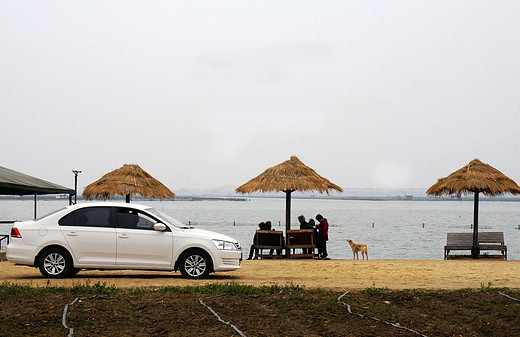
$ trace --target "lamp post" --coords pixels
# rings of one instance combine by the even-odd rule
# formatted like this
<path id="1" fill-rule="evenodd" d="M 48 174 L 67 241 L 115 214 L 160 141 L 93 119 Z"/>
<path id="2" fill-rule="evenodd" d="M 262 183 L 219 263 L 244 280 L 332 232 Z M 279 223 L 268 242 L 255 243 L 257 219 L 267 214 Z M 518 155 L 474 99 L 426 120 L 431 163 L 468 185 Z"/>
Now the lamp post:
<path id="1" fill-rule="evenodd" d="M 77 204 L 77 182 L 78 174 L 82 172 L 81 170 L 72 170 L 72 172 L 75 176 L 75 199 L 74 204 Z"/>

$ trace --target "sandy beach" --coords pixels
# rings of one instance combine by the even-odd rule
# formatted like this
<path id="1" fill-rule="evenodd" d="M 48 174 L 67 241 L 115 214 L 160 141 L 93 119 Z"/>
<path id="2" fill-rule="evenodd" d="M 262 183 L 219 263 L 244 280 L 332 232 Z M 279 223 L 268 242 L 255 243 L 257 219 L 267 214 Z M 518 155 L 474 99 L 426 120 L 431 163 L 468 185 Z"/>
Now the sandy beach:
<path id="1" fill-rule="evenodd" d="M 245 260 L 240 271 L 213 273 L 208 279 L 195 281 L 182 278 L 179 272 L 134 271 L 130 270 L 108 271 L 82 271 L 74 278 L 49 281 L 52 286 L 70 286 L 80 284 L 102 282 L 122 288 L 133 287 L 202 285 L 209 283 L 219 283 L 234 282 L 241 284 L 260 286 L 273 284 L 284 285 L 290 284 L 303 286 L 307 288 L 323 288 L 337 290 L 358 290 L 373 286 L 394 289 L 447 289 L 478 288 L 482 286 L 505 287 L 520 290 L 520 261 L 478 260 L 355 260 L 257 260 L 249 261 Z M 15 265 L 9 262 L 0 262 L 0 283 L 7 282 L 18 284 L 30 284 L 34 286 L 45 286 L 48 282 L 36 268 Z"/>

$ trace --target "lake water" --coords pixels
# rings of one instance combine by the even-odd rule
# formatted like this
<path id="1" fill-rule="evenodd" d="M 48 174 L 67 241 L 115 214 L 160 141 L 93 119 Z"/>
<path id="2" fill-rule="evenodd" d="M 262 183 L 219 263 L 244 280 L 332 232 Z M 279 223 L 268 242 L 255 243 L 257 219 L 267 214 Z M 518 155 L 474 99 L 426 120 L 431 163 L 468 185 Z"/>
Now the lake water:
<path id="1" fill-rule="evenodd" d="M 330 226 L 328 248 L 330 258 L 351 259 L 353 254 L 345 239 L 352 238 L 355 242 L 368 244 L 370 259 L 431 259 L 442 260 L 447 232 L 472 232 L 471 225 L 473 221 L 473 201 L 362 201 L 323 199 L 292 199 L 291 228 L 298 229 L 297 215 L 303 214 L 309 219 L 319 213 L 327 218 Z M 145 201 L 141 202 L 165 212 L 185 223 L 197 227 L 215 231 L 232 236 L 240 242 L 247 257 L 254 233 L 259 222 L 271 220 L 275 229 L 285 230 L 285 198 L 252 198 L 245 201 Z M 505 243 L 508 247 L 508 259 L 513 260 L 520 260 L 520 202 L 503 202 L 485 201 L 479 203 L 479 231 L 504 231 Z M 0 200 L 0 220 L 25 220 L 33 218 L 34 208 L 34 201 L 26 200 Z M 67 205 L 67 200 L 42 200 L 37 203 L 38 217 Z M 11 225 L 0 224 L 0 234 L 9 234 Z"/>

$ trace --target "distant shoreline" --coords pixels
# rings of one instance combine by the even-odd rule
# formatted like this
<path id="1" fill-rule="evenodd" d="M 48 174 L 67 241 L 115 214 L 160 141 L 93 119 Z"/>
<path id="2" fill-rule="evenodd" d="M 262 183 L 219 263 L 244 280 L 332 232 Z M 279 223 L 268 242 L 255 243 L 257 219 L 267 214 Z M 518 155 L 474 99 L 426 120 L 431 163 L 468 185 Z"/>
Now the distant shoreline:
<path id="1" fill-rule="evenodd" d="M 471 196 L 461 197 L 442 197 L 420 196 L 404 195 L 406 196 L 319 196 L 311 195 L 307 196 L 303 195 L 293 195 L 292 199 L 328 200 L 364 201 L 472 201 L 475 199 Z M 285 199 L 285 195 L 253 195 L 245 197 L 233 196 L 229 195 L 223 196 L 208 196 L 204 195 L 196 196 L 177 195 L 174 199 L 163 199 L 162 201 L 237 201 L 244 202 L 255 198 L 260 199 Z M 478 199 L 482 202 L 520 202 L 520 197 L 488 197 L 482 196 Z M 38 195 L 37 200 L 64 200 L 68 199 L 68 195 Z M 4 195 L 6 196 L 0 196 L 0 200 L 34 200 L 34 195 L 14 196 Z M 137 196 L 131 199 L 135 201 L 160 201 L 159 199 L 146 198 Z M 124 201 L 125 197 L 118 197 L 109 199 L 115 201 Z M 78 201 L 86 201 L 83 197 L 78 196 Z"/>
<path id="2" fill-rule="evenodd" d="M 168 198 L 162 200 L 162 201 L 249 201 L 250 198 L 237 197 L 203 196 L 177 196 L 173 199 Z M 63 197 L 60 195 L 38 195 L 37 198 L 39 200 L 68 200 L 68 194 Z M 0 200 L 34 200 L 34 195 L 26 195 L 24 196 L 0 196 Z M 139 202 L 140 201 L 161 201 L 157 199 L 138 197 L 132 197 L 131 200 Z M 116 201 L 125 201 L 125 197 L 116 197 L 109 200 Z M 78 201 L 85 201 L 85 199 L 78 196 Z"/>

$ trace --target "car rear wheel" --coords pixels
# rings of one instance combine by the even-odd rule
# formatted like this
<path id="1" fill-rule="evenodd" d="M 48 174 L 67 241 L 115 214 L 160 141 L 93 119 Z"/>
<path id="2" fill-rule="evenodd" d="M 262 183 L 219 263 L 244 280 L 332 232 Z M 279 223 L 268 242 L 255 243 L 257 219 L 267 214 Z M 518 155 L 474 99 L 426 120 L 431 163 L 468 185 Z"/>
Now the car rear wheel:
<path id="1" fill-rule="evenodd" d="M 41 273 L 44 277 L 53 278 L 64 278 L 70 275 L 73 269 L 73 265 L 71 256 L 65 249 L 57 247 L 53 247 L 46 250 L 42 253 L 39 262 L 39 268 Z"/>
<path id="2" fill-rule="evenodd" d="M 193 279 L 203 278 L 207 277 L 212 270 L 212 261 L 209 255 L 205 251 L 199 250 L 193 250 L 189 251 L 182 256 L 179 264 L 181 273 L 185 277 Z"/>

